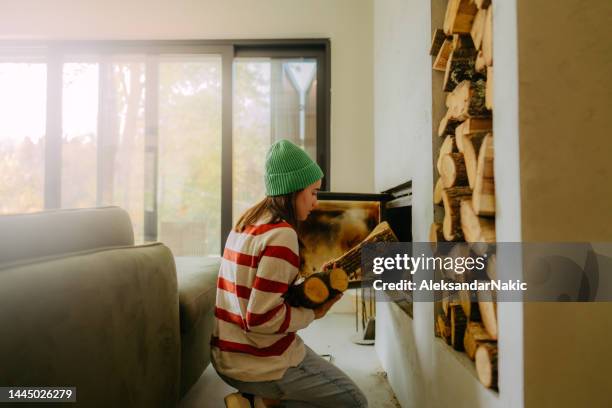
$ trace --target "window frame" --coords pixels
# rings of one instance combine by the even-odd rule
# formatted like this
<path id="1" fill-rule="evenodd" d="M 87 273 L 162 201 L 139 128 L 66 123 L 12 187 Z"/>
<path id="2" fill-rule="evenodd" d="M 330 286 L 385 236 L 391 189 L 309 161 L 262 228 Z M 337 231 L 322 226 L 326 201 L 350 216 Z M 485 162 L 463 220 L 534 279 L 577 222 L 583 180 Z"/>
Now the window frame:
<path id="1" fill-rule="evenodd" d="M 221 252 L 226 238 L 232 228 L 233 188 L 232 160 L 233 120 L 233 66 L 235 58 L 248 57 L 291 58 L 311 58 L 317 60 L 317 119 L 316 160 L 325 174 L 321 190 L 329 191 L 331 145 L 330 141 L 331 81 L 331 49 L 329 39 L 218 40 L 98 40 L 76 41 L 0 40 L 0 61 L 6 61 L 23 56 L 47 62 L 47 96 L 44 179 L 44 209 L 61 208 L 62 122 L 62 64 L 75 55 L 96 56 L 101 65 L 104 61 L 104 54 L 137 54 L 145 56 L 147 74 L 146 89 L 146 106 L 145 155 L 151 152 L 154 162 L 154 173 L 150 178 L 150 185 L 145 187 L 145 195 L 152 190 L 152 197 L 157 197 L 158 180 L 157 169 L 159 151 L 158 146 L 157 110 L 154 106 L 156 91 L 155 75 L 158 67 L 156 56 L 163 54 L 215 54 L 221 56 L 222 65 L 221 196 Z M 149 206 L 145 199 L 143 211 L 145 219 L 144 241 L 155 241 L 158 236 L 157 226 L 158 218 L 156 198 Z M 99 189 L 101 170 L 98 166 L 98 179 L 96 188 L 99 206 L 101 197 Z M 149 81 L 149 73 L 154 81 Z"/>

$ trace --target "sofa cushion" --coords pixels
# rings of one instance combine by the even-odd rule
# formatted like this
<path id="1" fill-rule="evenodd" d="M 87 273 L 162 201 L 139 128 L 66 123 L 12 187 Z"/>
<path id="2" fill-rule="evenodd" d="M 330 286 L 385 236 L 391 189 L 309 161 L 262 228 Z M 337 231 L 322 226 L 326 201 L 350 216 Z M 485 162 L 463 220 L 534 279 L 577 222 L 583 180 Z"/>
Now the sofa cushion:
<path id="1" fill-rule="evenodd" d="M 214 307 L 216 294 L 216 287 L 217 277 L 220 265 L 220 258 L 216 257 L 175 257 L 179 295 L 181 332 L 185 333 L 194 328 L 201 317 Z"/>
<path id="2" fill-rule="evenodd" d="M 16 262 L 22 260 L 108 247 L 128 246 L 134 244 L 134 238 L 132 226 L 128 213 L 119 207 L 100 207 L 102 208 L 53 210 L 27 214 L 5 215 L 0 217 L 0 263 L 4 264 Z"/>
<path id="3" fill-rule="evenodd" d="M 90 407 L 174 407 L 179 394 L 180 352 L 177 285 L 173 258 L 169 248 L 159 244 L 88 251 L 64 256 L 54 256 L 0 266 L 0 319 L 3 323 L 0 338 L 0 385 L 9 386 L 69 385 L 77 388 L 78 405 Z"/>

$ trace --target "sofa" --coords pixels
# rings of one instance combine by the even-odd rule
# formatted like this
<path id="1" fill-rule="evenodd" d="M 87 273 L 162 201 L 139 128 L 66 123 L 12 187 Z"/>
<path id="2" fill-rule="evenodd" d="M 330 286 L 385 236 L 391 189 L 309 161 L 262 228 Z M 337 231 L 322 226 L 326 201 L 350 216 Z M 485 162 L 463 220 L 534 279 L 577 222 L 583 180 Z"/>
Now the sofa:
<path id="1" fill-rule="evenodd" d="M 219 264 L 219 258 L 175 258 L 168 247 L 160 243 L 134 245 L 133 230 L 128 213 L 116 206 L 92 209 L 58 210 L 27 214 L 0 216 L 0 386 L 76 386 L 77 407 L 171 407 L 176 405 L 198 379 L 209 362 L 209 341 L 212 330 L 216 280 Z"/>

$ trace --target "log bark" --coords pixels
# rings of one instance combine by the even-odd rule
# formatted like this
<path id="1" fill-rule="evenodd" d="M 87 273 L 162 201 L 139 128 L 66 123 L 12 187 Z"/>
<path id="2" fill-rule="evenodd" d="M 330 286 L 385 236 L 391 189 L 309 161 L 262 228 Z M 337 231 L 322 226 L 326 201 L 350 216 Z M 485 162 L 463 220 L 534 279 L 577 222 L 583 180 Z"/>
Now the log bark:
<path id="1" fill-rule="evenodd" d="M 442 231 L 442 225 L 439 223 L 432 223 L 430 227 L 430 231 L 429 238 L 430 242 L 435 243 L 444 241 L 444 239 Z"/>
<path id="2" fill-rule="evenodd" d="M 472 81 L 467 80 L 462 82 L 446 97 L 446 105 L 448 108 L 447 115 L 450 120 L 463 121 L 469 118 L 476 117 L 485 117 L 490 116 L 490 112 L 486 107 L 485 101 L 486 97 L 486 82 L 483 78 Z"/>
<path id="3" fill-rule="evenodd" d="M 461 305 L 451 305 L 450 308 L 451 341 L 451 345 L 455 350 L 462 351 L 464 348 L 464 338 L 465 332 L 467 325 L 467 319 L 462 309 Z"/>
<path id="4" fill-rule="evenodd" d="M 448 59 L 445 71 L 445 75 L 443 83 L 443 91 L 448 92 L 452 92 L 457 85 L 465 80 L 470 80 L 475 74 L 475 60 L 477 52 L 474 46 L 470 35 L 466 35 L 454 34 L 452 42 L 452 51 Z"/>
<path id="5" fill-rule="evenodd" d="M 445 71 L 448 60 L 452 51 L 452 38 L 446 38 L 443 42 L 440 48 L 437 53 L 433 63 L 432 68 L 439 71 Z"/>
<path id="6" fill-rule="evenodd" d="M 488 110 L 493 110 L 493 99 L 494 85 L 493 66 L 488 66 L 486 72 L 487 70 L 487 77 L 485 95 L 485 105 Z"/>
<path id="7" fill-rule="evenodd" d="M 469 322 L 466 329 L 466 333 L 464 337 L 464 348 L 467 355 L 470 359 L 474 360 L 477 349 L 481 344 L 495 342 L 488 334 L 481 323 L 477 322 Z"/>
<path id="8" fill-rule="evenodd" d="M 496 312 L 497 306 L 495 299 L 495 293 L 491 292 L 478 291 L 478 303 L 482 322 L 487 332 L 491 337 L 491 338 L 496 340 L 498 337 L 498 333 L 497 316 Z"/>
<path id="9" fill-rule="evenodd" d="M 483 49 L 479 50 L 476 57 L 475 66 L 475 70 L 477 73 L 486 74 L 486 66 L 487 68 L 486 62 L 484 58 L 484 54 L 482 50 Z"/>
<path id="10" fill-rule="evenodd" d="M 478 9 L 483 9 L 487 8 L 491 4 L 491 0 L 475 0 L 475 5 L 476 5 Z"/>
<path id="11" fill-rule="evenodd" d="M 459 83 L 465 80 L 471 80 L 475 74 L 475 58 L 471 57 L 458 57 L 453 50 L 448 60 L 445 71 L 445 75 L 443 85 L 443 92 L 452 92 Z"/>
<path id="12" fill-rule="evenodd" d="M 467 318 L 470 322 L 474 321 L 476 322 L 481 321 L 481 318 L 478 305 L 478 302 L 472 300 L 471 292 L 466 290 L 460 290 L 459 293 L 459 301 Z"/>
<path id="13" fill-rule="evenodd" d="M 434 190 L 433 197 L 434 204 L 439 205 L 442 203 L 442 194 L 443 188 L 442 179 L 438 178 L 437 182 L 436 182 Z"/>
<path id="14" fill-rule="evenodd" d="M 472 193 L 472 190 L 466 186 L 455 187 L 444 189 L 442 194 L 445 212 L 443 227 L 443 233 L 446 241 L 457 241 L 463 238 L 462 231 L 460 225 L 460 203 L 462 199 L 469 198 Z"/>
<path id="15" fill-rule="evenodd" d="M 438 314 L 437 319 L 438 330 L 440 331 L 441 337 L 448 343 L 446 344 L 450 344 L 451 340 L 451 331 L 450 324 L 447 317 L 446 316 L 442 314 Z"/>
<path id="16" fill-rule="evenodd" d="M 486 271 L 487 277 L 491 280 L 495 280 L 497 279 L 496 268 L 496 256 L 497 255 L 493 254 L 488 258 Z"/>
<path id="17" fill-rule="evenodd" d="M 456 143 L 459 151 L 463 153 L 469 185 L 472 190 L 475 186 L 477 170 L 478 154 L 482 141 L 486 135 L 485 133 L 466 134 L 462 132 L 455 132 L 460 136 L 456 136 Z"/>
<path id="18" fill-rule="evenodd" d="M 438 135 L 441 137 L 451 134 L 454 135 L 456 130 L 456 127 L 460 125 L 460 122 L 456 120 L 450 118 L 448 111 L 442 119 L 438 128 Z"/>
<path id="19" fill-rule="evenodd" d="M 493 11 L 493 7 L 488 7 L 487 11 L 482 42 L 482 47 L 484 59 L 487 66 L 493 66 L 493 28 L 492 26 L 493 22 L 493 17 L 492 15 Z"/>
<path id="20" fill-rule="evenodd" d="M 441 177 L 444 188 L 456 187 L 457 186 L 467 185 L 468 179 L 462 153 L 449 153 L 442 156 L 441 165 Z"/>
<path id="21" fill-rule="evenodd" d="M 469 33 L 471 29 L 474 18 L 478 9 L 475 4 L 474 4 L 468 0 L 449 0 L 447 6 L 444 22 L 444 32 L 448 35 L 459 33 Z"/>
<path id="22" fill-rule="evenodd" d="M 488 342 L 480 345 L 479 346 L 475 354 L 475 364 L 479 380 L 485 387 L 490 388 L 497 389 L 498 383 L 498 365 L 497 361 L 498 357 L 498 353 L 497 344 Z"/>
<path id="23" fill-rule="evenodd" d="M 432 38 L 432 42 L 430 48 L 430 55 L 433 56 L 437 55 L 442 45 L 446 39 L 446 35 L 444 33 L 443 29 L 436 29 L 433 34 Z"/>
<path id="24" fill-rule="evenodd" d="M 479 50 L 482 45 L 482 41 L 483 37 L 487 11 L 484 9 L 480 9 L 475 16 L 473 23 L 472 28 L 470 32 L 474 45 L 475 49 Z"/>
<path id="25" fill-rule="evenodd" d="M 441 175 L 442 171 L 442 158 L 447 154 L 457 152 L 457 148 L 455 142 L 455 136 L 447 136 L 440 147 L 438 158 L 436 165 L 437 170 Z"/>
<path id="26" fill-rule="evenodd" d="M 460 216 L 463 235 L 466 241 L 470 243 L 494 243 L 496 238 L 495 231 L 495 220 L 481 217 L 478 217 L 474 212 L 471 200 L 463 200 L 460 204 Z"/>
<path id="27" fill-rule="evenodd" d="M 476 133 L 487 132 L 492 132 L 492 118 L 469 118 L 465 121 L 455 128 L 455 133 L 456 137 L 460 132 L 463 135 L 471 135 Z"/>
<path id="28" fill-rule="evenodd" d="M 474 211 L 477 215 L 484 216 L 495 216 L 495 188 L 493 163 L 494 157 L 493 136 L 489 132 L 482 141 L 478 157 L 476 176 L 476 181 L 474 187 L 474 192 L 472 202 Z"/>

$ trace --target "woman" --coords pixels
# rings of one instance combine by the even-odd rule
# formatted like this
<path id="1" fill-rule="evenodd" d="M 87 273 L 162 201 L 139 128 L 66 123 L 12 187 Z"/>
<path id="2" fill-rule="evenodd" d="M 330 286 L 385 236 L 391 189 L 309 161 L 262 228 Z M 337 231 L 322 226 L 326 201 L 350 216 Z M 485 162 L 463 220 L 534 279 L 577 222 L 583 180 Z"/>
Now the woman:
<path id="1" fill-rule="evenodd" d="M 213 365 L 223 380 L 240 391 L 225 398 L 226 406 L 231 408 L 280 406 L 289 407 L 367 407 L 367 400 L 357 386 L 342 371 L 318 356 L 302 342 L 296 331 L 305 328 L 315 319 L 322 318 L 341 295 L 313 310 L 293 307 L 286 303 L 283 296 L 297 276 L 300 263 L 297 224 L 306 218 L 315 207 L 323 173 L 318 165 L 301 149 L 287 140 L 280 140 L 272 145 L 266 157 L 265 178 L 266 198 L 243 214 L 228 237 L 219 274 L 215 313 L 216 318 L 211 351 Z"/>

